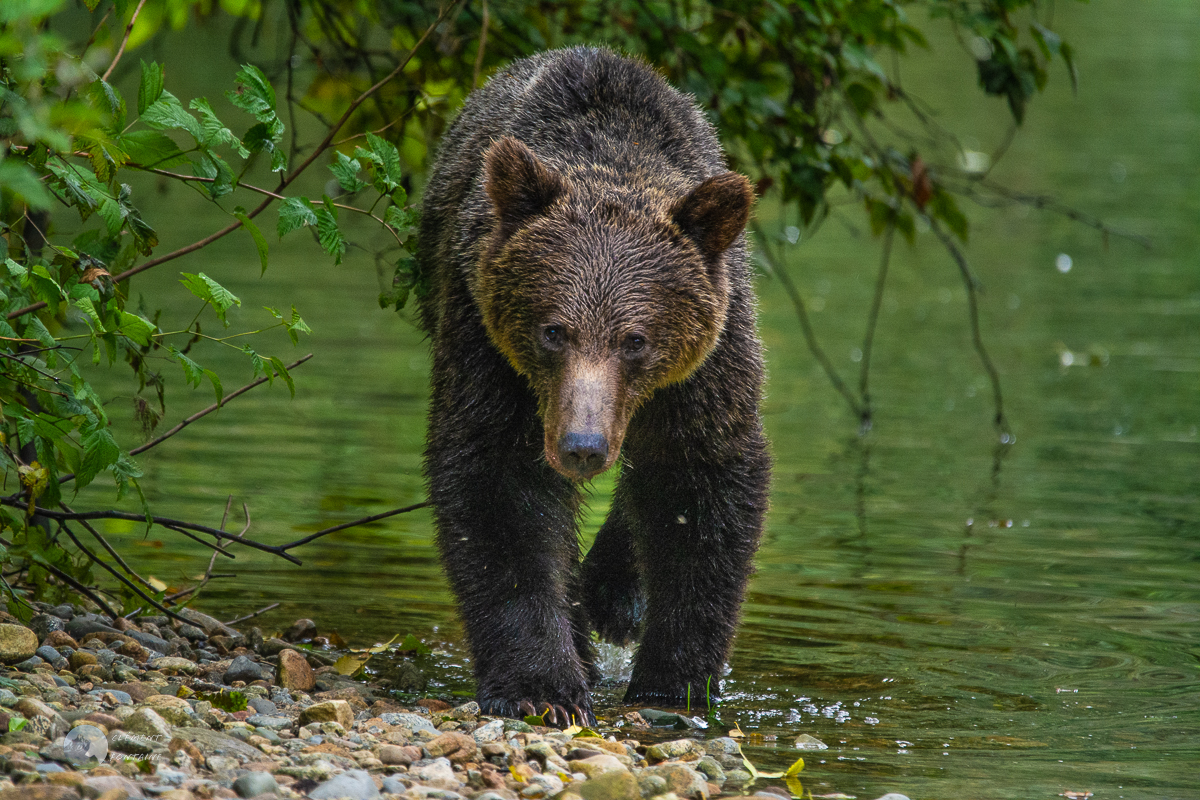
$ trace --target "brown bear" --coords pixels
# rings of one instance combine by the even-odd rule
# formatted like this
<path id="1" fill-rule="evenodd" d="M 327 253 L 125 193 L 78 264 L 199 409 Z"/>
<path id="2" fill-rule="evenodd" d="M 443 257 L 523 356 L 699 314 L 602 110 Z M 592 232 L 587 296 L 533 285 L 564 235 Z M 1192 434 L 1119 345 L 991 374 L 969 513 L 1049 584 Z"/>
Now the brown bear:
<path id="1" fill-rule="evenodd" d="M 542 714 L 551 725 L 594 720 L 588 688 L 597 680 L 590 631 L 622 644 L 640 638 L 626 701 L 673 707 L 702 706 L 717 695 L 766 510 L 770 466 L 759 411 L 763 366 L 743 230 L 754 198 L 750 182 L 727 168 L 713 129 L 696 105 L 645 65 L 603 49 L 580 47 L 549 52 L 516 62 L 471 96 L 445 136 L 425 193 L 419 242 L 421 322 L 433 342 L 432 390 L 425 466 L 442 561 L 465 623 L 482 709 L 500 715 Z M 580 486 L 621 460 L 612 509 L 582 565 L 579 559 Z"/>

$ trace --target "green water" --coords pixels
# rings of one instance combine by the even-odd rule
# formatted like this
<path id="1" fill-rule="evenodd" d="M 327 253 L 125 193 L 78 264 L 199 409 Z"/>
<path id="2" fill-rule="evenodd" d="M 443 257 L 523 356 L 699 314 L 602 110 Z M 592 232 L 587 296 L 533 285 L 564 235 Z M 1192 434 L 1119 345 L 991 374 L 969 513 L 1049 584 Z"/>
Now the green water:
<path id="1" fill-rule="evenodd" d="M 970 344 L 963 291 L 955 267 L 928 233 L 895 250 L 873 358 L 874 430 L 865 437 L 802 343 L 790 304 L 776 282 L 760 280 L 762 325 L 771 367 L 765 418 L 776 458 L 771 514 L 713 731 L 733 725 L 768 736 L 746 750 L 761 768 L 783 769 L 800 754 L 790 744 L 802 732 L 825 741 L 829 750 L 806 754 L 805 789 L 873 798 L 891 789 L 922 799 L 1044 797 L 1085 789 L 1102 798 L 1186 798 L 1200 793 L 1200 90 L 1200 7 L 1190 0 L 1095 0 L 1088 6 L 1058 3 L 1056 26 L 1075 44 L 1082 80 L 1075 98 L 1060 65 L 995 176 L 1020 191 L 1050 195 L 1153 242 L 1149 250 L 1048 213 L 968 208 L 974 226 L 968 254 L 986 288 L 981 309 L 985 337 L 1001 373 L 1014 443 L 1002 446 L 990 424 L 991 390 Z M 355 253 L 338 269 L 300 238 L 273 247 L 273 266 L 260 280 L 250 241 L 231 237 L 174 267 L 211 273 L 243 298 L 235 328 L 266 319 L 261 306 L 295 302 L 316 332 L 295 351 L 317 356 L 299 371 L 296 400 L 281 387 L 257 390 L 140 459 L 157 512 L 215 524 L 230 493 L 252 508 L 251 536 L 277 544 L 329 525 L 423 500 L 420 466 L 428 365 L 425 348 L 411 323 L 375 308 L 376 280 L 369 260 Z M 199 604 L 228 618 L 280 601 L 281 608 L 260 618 L 267 629 L 307 614 L 359 646 L 409 631 L 441 648 L 433 678 L 445 691 L 470 689 L 461 631 L 431 543 L 430 516 L 421 511 L 327 538 L 302 549 L 303 568 L 243 552 Z M 833 219 L 814 238 L 789 249 L 790 267 L 832 361 L 854 383 L 879 244 Z M 1003 137 L 1007 120 L 1002 103 L 977 97 L 971 82 L 934 82 L 941 65 L 926 55 L 905 66 L 905 76 L 973 149 L 991 150 Z M 145 571 L 176 584 L 204 570 L 208 557 L 191 543 L 113 526 L 108 529 Z M 216 226 L 197 202 L 179 220 L 152 220 L 164 233 L 164 248 L 191 241 Z M 211 401 L 206 394 L 184 399 L 172 367 L 170 421 Z M 147 293 L 178 278 L 165 266 L 140 285 Z M 591 532 L 608 504 L 602 480 L 592 501 Z M 763 224 L 776 232 L 785 222 L 763 208 Z M 287 359 L 293 348 L 281 337 L 269 349 Z M 250 376 L 231 366 L 226 388 Z M 1055 268 L 1060 254 L 1071 256 L 1070 271 Z"/>

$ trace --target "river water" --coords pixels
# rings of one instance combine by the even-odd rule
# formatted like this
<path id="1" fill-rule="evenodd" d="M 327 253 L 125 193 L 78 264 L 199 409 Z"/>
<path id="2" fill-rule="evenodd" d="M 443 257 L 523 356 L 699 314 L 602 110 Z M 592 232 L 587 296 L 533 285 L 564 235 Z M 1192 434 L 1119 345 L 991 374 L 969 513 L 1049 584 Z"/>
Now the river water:
<path id="1" fill-rule="evenodd" d="M 768 527 L 711 733 L 737 725 L 753 737 L 746 753 L 763 769 L 783 769 L 800 754 L 791 744 L 803 732 L 830 746 L 806 755 L 805 789 L 871 798 L 893 789 L 916 799 L 1042 797 L 1089 790 L 1098 798 L 1185 798 L 1200 793 L 1200 106 L 1200 8 L 1189 0 L 1096 0 L 1087 6 L 1059 3 L 1057 26 L 1076 46 L 1082 84 L 1073 96 L 1061 63 L 993 177 L 1021 192 L 1045 194 L 1151 241 L 1150 249 L 1043 210 L 967 207 L 974 226 L 968 255 L 986 290 L 980 302 L 984 337 L 1000 371 L 1013 440 L 1004 445 L 991 425 L 992 392 L 969 340 L 964 293 L 955 266 L 928 232 L 895 248 L 873 356 L 874 429 L 865 436 L 804 345 L 789 301 L 776 280 L 760 279 L 761 319 L 771 367 L 765 417 L 776 461 Z M 420 335 L 408 320 L 377 309 L 374 265 L 355 252 L 336 269 L 300 234 L 272 248 L 273 265 L 261 279 L 250 239 L 228 238 L 134 286 L 149 296 L 179 279 L 175 270 L 208 272 L 242 297 L 231 331 L 267 323 L 262 306 L 295 303 L 316 332 L 294 349 L 280 336 L 259 348 L 283 357 L 316 354 L 297 374 L 296 399 L 281 386 L 255 390 L 142 458 L 148 497 L 158 513 L 215 524 L 229 494 L 251 507 L 253 537 L 278 544 L 330 525 L 423 500 L 420 466 L 429 361 Z M 243 551 L 202 594 L 198 607 L 230 618 L 279 601 L 260 624 L 274 630 L 305 614 L 358 647 L 410 632 L 437 649 L 427 660 L 435 694 L 470 693 L 469 665 L 450 594 L 436 562 L 429 512 L 419 511 L 325 538 L 300 550 L 302 568 Z M 861 343 L 880 245 L 837 214 L 815 236 L 786 247 L 789 271 L 809 304 L 819 339 L 844 377 L 857 383 Z M 948 81 L 945 64 L 970 65 L 936 27 L 942 61 L 917 54 L 904 73 L 970 149 L 987 152 L 1003 139 L 1008 115 L 1001 102 L 978 97 L 970 76 Z M 107 530 L 144 571 L 181 586 L 207 566 L 204 550 L 160 533 L 112 523 Z M 221 223 L 181 193 L 172 199 L 190 212 L 175 220 L 153 219 L 167 247 L 191 241 Z M 171 366 L 168 422 L 212 401 L 209 394 L 187 395 Z M 250 378 L 236 354 L 200 350 L 196 359 L 227 369 L 226 390 Z M 611 479 L 595 484 L 584 540 L 589 540 L 607 507 Z M 764 206 L 762 225 L 777 236 L 789 222 Z M 137 437 L 119 405 L 113 414 L 135 444 Z M 89 488 L 88 506 L 112 501 Z"/>

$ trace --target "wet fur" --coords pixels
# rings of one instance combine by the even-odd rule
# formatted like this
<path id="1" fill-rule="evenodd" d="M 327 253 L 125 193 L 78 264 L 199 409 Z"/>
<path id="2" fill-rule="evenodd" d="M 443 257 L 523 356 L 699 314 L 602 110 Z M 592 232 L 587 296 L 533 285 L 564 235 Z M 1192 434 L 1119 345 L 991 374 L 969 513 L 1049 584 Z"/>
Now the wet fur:
<path id="1" fill-rule="evenodd" d="M 766 507 L 769 463 L 758 410 L 763 372 L 743 231 L 752 198 L 747 179 L 727 171 L 713 131 L 691 100 L 673 90 L 646 66 L 599 49 L 573 48 L 518 61 L 473 95 L 444 139 L 424 202 L 419 252 L 431 289 L 421 300 L 421 317 L 434 345 L 426 466 L 443 564 L 459 603 L 474 659 L 479 701 L 486 711 L 510 715 L 551 706 L 557 717 L 591 714 L 589 687 L 597 679 L 589 631 L 618 643 L 641 639 L 626 701 L 672 706 L 717 694 Z M 578 558 L 578 483 L 565 476 L 555 448 L 565 431 L 591 425 L 609 437 L 608 463 L 623 461 L 611 513 L 582 565 Z M 564 325 L 564 348 L 553 353 L 537 338 L 548 322 Z M 633 331 L 646 338 L 648 350 L 634 358 L 625 347 Z"/>

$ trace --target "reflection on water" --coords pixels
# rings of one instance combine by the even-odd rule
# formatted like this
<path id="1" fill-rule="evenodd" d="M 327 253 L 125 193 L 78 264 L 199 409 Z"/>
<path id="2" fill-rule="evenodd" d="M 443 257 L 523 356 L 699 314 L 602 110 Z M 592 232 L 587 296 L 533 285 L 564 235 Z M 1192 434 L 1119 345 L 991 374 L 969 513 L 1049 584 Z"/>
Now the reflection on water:
<path id="1" fill-rule="evenodd" d="M 985 335 L 1002 375 L 1015 443 L 997 444 L 988 384 L 971 348 L 956 270 L 927 234 L 896 249 L 872 358 L 873 430 L 866 438 L 800 342 L 791 306 L 777 284 L 761 281 L 761 312 L 771 371 L 765 414 L 776 457 L 771 515 L 713 732 L 737 723 L 754 737 L 747 754 L 764 768 L 784 769 L 800 754 L 790 746 L 800 732 L 822 739 L 830 749 L 805 753 L 804 786 L 816 795 L 838 792 L 870 798 L 892 789 L 916 797 L 1054 797 L 1067 790 L 1093 790 L 1098 798 L 1194 796 L 1200 759 L 1200 436 L 1200 298 L 1197 124 L 1200 20 L 1190 2 L 1137 5 L 1138 26 L 1124 22 L 1134 5 L 1114 1 L 1058 10 L 1065 34 L 1075 37 L 1084 83 L 1076 100 L 1063 81 L 1030 109 L 1030 120 L 994 176 L 1028 192 L 1049 191 L 1116 224 L 1153 237 L 1153 250 L 1101 237 L 1068 221 L 1015 209 L 976 215 L 969 254 L 988 291 L 980 301 Z M 243 298 L 234 325 L 251 326 L 260 307 L 294 301 L 314 329 L 312 362 L 299 369 L 295 401 L 281 388 L 256 390 L 141 459 L 152 504 L 169 515 L 217 523 L 230 492 L 250 504 L 257 538 L 274 542 L 424 499 L 420 468 L 428 362 L 421 336 L 406 321 L 374 309 L 375 283 L 368 264 L 330 268 L 306 242 L 272 243 L 273 265 L 261 281 L 250 243 L 224 240 L 203 252 L 201 267 Z M 470 692 L 470 672 L 450 596 L 437 565 L 428 513 L 421 511 L 320 540 L 302 551 L 303 569 L 240 553 L 231 579 L 205 588 L 200 606 L 232 617 L 279 600 L 284 606 L 261 619 L 268 629 L 307 614 L 359 645 L 409 631 L 439 648 L 430 661 L 435 691 Z M 844 374 L 854 374 L 879 246 L 833 224 L 806 243 L 763 208 L 762 223 L 790 240 L 792 273 L 829 355 Z M 208 554 L 187 542 L 143 540 L 140 527 L 114 524 L 108 529 L 146 572 L 176 583 L 203 570 Z M 1003 105 L 976 98 L 970 85 L 927 80 L 935 65 L 917 63 L 910 76 L 938 108 L 967 107 L 983 151 L 1003 127 Z M 611 479 L 600 479 L 586 521 L 590 537 L 607 509 Z M 165 249 L 197 238 L 183 218 L 177 230 L 160 223 Z M 150 272 L 140 291 L 172 285 L 176 275 Z M 179 417 L 210 402 L 200 395 L 170 409 Z M 166 373 L 172 397 L 182 394 L 180 375 Z M 601 702 L 616 703 L 620 688 L 605 688 Z M 283 337 L 268 352 L 292 353 Z"/>

